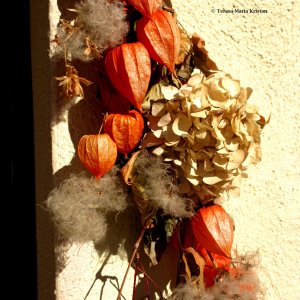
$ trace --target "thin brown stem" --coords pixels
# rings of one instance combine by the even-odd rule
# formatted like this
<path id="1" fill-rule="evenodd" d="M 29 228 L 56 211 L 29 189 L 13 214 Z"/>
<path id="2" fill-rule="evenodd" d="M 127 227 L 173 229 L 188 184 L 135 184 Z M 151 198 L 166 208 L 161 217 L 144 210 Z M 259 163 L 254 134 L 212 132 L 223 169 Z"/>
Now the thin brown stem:
<path id="1" fill-rule="evenodd" d="M 206 250 L 207 253 L 214 267 L 214 268 L 218 268 L 218 266 L 215 260 L 210 252 L 211 251 Z"/>
<path id="2" fill-rule="evenodd" d="M 65 43 L 63 44 L 64 48 L 64 53 L 65 65 L 69 64 L 67 62 L 67 47 Z"/>
<path id="3" fill-rule="evenodd" d="M 151 221 L 151 217 L 149 217 L 145 222 L 143 226 L 142 230 L 135 244 L 134 245 L 133 252 L 131 257 L 127 268 L 121 285 L 117 298 L 117 300 L 121 300 L 122 291 L 124 287 L 129 270 L 132 265 L 138 251 L 139 246 L 141 242 L 145 232 L 149 227 Z"/>
<path id="4" fill-rule="evenodd" d="M 105 120 L 108 114 L 109 113 L 106 113 L 103 118 L 103 120 L 99 130 L 98 134 L 101 134 L 101 130 L 102 131 Z"/>
<path id="5" fill-rule="evenodd" d="M 161 290 L 158 284 L 146 273 L 143 269 L 138 266 L 136 266 L 137 270 L 139 270 L 153 285 L 156 289 L 162 299 L 162 295 L 163 295 Z"/>

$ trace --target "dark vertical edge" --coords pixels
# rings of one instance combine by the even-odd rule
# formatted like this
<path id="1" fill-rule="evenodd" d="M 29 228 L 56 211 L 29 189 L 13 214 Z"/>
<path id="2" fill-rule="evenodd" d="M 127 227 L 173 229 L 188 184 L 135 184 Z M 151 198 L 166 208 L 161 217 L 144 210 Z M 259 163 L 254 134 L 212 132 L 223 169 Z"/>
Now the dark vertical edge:
<path id="1" fill-rule="evenodd" d="M 49 1 L 30 0 L 31 57 L 32 69 L 33 112 L 34 138 L 35 178 L 35 189 L 36 203 L 35 207 L 36 215 L 36 241 L 37 263 L 37 291 L 39 300 L 51 300 L 55 299 L 55 266 L 54 243 L 54 236 L 53 225 L 50 219 L 50 215 L 45 209 L 45 201 L 52 187 L 52 153 L 51 130 L 51 117 L 54 98 L 51 86 L 52 70 L 49 55 Z"/>

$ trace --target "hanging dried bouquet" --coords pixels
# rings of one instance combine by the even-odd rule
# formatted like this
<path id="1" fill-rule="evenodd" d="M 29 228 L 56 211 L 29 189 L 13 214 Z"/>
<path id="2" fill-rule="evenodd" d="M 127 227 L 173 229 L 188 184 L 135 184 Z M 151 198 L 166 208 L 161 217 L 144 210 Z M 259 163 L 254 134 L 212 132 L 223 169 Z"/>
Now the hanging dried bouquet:
<path id="1" fill-rule="evenodd" d="M 159 290 L 159 283 L 155 283 L 144 271 L 136 259 L 142 243 L 152 265 L 159 264 L 160 258 L 168 243 L 172 243 L 174 250 L 180 253 L 178 265 L 177 287 L 169 299 L 252 299 L 257 299 L 260 290 L 257 277 L 248 258 L 232 254 L 234 225 L 232 219 L 216 200 L 239 196 L 242 178 L 247 177 L 247 167 L 261 161 L 260 139 L 261 131 L 268 121 L 260 113 L 256 106 L 248 102 L 252 90 L 241 86 L 240 81 L 218 69 L 216 64 L 210 59 L 203 40 L 197 35 L 190 36 L 177 21 L 175 11 L 161 0 L 129 0 L 125 1 L 85 0 L 73 9 L 77 17 L 73 20 L 60 20 L 55 41 L 55 54 L 64 57 L 66 74 L 57 78 L 64 98 L 84 97 L 84 88 L 97 84 L 107 111 L 98 134 L 83 135 L 78 145 L 78 155 L 84 167 L 93 174 L 95 178 L 88 178 L 84 175 L 72 177 L 51 193 L 47 202 L 59 230 L 70 240 L 99 242 L 105 235 L 106 227 L 105 218 L 113 212 L 117 213 L 128 209 L 132 197 L 140 215 L 142 230 L 133 252 L 128 268 L 134 267 Z M 87 78 L 82 78 L 72 64 L 77 58 L 93 65 L 99 81 L 93 83 Z M 117 299 L 121 299 L 122 291 L 126 278 L 127 270 Z"/>

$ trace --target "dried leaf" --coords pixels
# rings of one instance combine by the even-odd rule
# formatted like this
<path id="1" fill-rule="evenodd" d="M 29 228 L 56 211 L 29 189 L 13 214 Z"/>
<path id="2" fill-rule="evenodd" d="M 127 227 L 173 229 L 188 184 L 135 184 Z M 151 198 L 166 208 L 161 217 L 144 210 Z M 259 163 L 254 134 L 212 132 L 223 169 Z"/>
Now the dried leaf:
<path id="1" fill-rule="evenodd" d="M 145 187 L 145 177 L 137 172 L 137 166 L 136 161 L 139 155 L 143 155 L 143 151 L 139 151 L 135 153 L 121 170 L 120 172 L 124 179 L 127 184 L 131 185 L 132 190 L 136 204 L 141 216 L 142 224 L 156 211 L 151 203 L 151 196 L 146 192 Z"/>
<path id="2" fill-rule="evenodd" d="M 210 75 L 212 70 L 214 71 L 219 69 L 218 68 L 215 62 L 209 58 L 208 53 L 208 52 L 205 47 L 205 41 L 200 37 L 196 34 L 193 34 L 192 39 L 193 49 L 195 57 L 194 56 L 196 65 L 199 69 L 203 71 L 206 76 Z"/>
<path id="3" fill-rule="evenodd" d="M 131 185 L 132 183 L 132 175 L 134 164 L 136 159 L 139 154 L 140 151 L 137 151 L 131 155 L 131 157 L 128 162 L 124 165 L 120 171 L 120 173 L 122 176 L 124 180 L 124 181 L 127 185 Z"/>
<path id="4" fill-rule="evenodd" d="M 180 48 L 178 56 L 175 62 L 175 64 L 181 64 L 185 62 L 186 58 L 189 54 L 191 49 L 192 49 L 192 44 L 190 38 L 186 32 L 186 31 L 181 28 L 179 28 L 180 34 Z"/>
<path id="5" fill-rule="evenodd" d="M 203 273 L 205 264 L 205 260 L 196 252 L 194 248 L 190 247 L 189 247 L 185 249 L 182 256 L 182 259 L 184 263 L 185 268 L 185 272 L 186 282 L 190 282 L 192 284 L 196 287 L 202 289 L 204 289 L 204 282 Z"/>
<path id="6" fill-rule="evenodd" d="M 158 82 L 157 84 L 152 85 L 145 97 L 143 101 L 142 106 L 143 110 L 146 111 L 150 110 L 151 106 L 151 103 L 160 100 L 164 98 L 164 97 L 161 91 L 161 86 Z"/>
<path id="7" fill-rule="evenodd" d="M 193 231 L 195 238 L 199 245 L 209 251 L 223 256 L 230 257 L 230 254 L 233 241 L 233 223 L 231 218 L 221 206 L 217 205 L 213 205 L 208 207 L 199 209 L 196 215 L 192 216 L 192 225 Z"/>
<path id="8" fill-rule="evenodd" d="M 148 51 L 152 59 L 156 61 L 160 64 L 167 66 L 170 72 L 174 71 L 176 61 L 179 53 L 180 47 L 180 34 L 175 20 L 170 14 L 165 11 L 158 10 L 152 15 L 151 19 L 144 17 L 137 22 L 136 30 L 137 34 L 138 40 L 144 44 Z"/>

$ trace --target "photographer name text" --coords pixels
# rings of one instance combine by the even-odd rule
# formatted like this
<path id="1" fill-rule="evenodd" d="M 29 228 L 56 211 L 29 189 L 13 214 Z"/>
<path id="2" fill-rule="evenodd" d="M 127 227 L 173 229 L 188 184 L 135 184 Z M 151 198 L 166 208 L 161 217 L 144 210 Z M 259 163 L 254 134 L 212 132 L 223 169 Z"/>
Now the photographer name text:
<path id="1" fill-rule="evenodd" d="M 264 14 L 268 13 L 268 10 L 266 9 L 236 9 L 224 9 L 213 8 L 212 11 L 212 13 L 227 14 Z"/>

